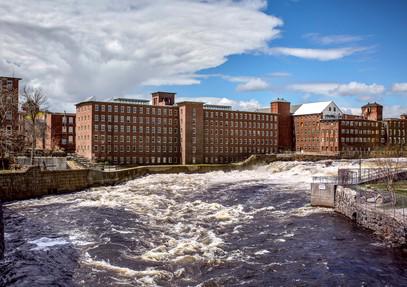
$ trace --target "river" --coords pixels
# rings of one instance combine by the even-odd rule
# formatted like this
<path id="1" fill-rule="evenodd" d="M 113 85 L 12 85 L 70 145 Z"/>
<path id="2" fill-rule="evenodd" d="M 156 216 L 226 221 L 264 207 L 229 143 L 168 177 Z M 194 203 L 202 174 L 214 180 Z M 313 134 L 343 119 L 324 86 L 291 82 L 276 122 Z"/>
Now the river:
<path id="1" fill-rule="evenodd" d="M 199 286 L 203 287 L 226 286 L 407 286 L 407 256 L 402 250 L 388 248 L 370 232 L 359 227 L 329 209 L 309 207 L 309 183 L 313 175 L 334 175 L 339 167 L 357 166 L 357 161 L 337 161 L 332 164 L 301 162 L 278 162 L 244 171 L 214 172 L 203 174 L 184 174 L 150 175 L 118 186 L 94 188 L 76 193 L 10 203 L 4 206 L 6 251 L 5 260 L 0 262 L 0 286 Z"/>

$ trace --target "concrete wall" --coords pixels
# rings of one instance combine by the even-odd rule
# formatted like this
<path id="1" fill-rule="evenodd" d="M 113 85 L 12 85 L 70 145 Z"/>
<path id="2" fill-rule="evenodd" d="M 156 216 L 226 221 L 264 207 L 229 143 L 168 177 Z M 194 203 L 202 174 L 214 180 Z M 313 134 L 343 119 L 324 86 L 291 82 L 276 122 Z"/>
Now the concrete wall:
<path id="1" fill-rule="evenodd" d="M 336 186 L 335 184 L 321 183 L 312 183 L 311 186 L 311 205 L 314 206 L 331 207 L 335 207 L 335 194 Z"/>
<path id="2" fill-rule="evenodd" d="M 393 246 L 407 245 L 407 230 L 402 219 L 393 216 L 393 213 L 384 213 L 383 210 L 377 209 L 372 206 L 361 202 L 359 193 L 356 191 L 342 186 L 338 186 L 336 191 L 335 202 L 335 211 L 344 215 L 364 227 L 374 231 L 378 236 L 384 239 Z"/>

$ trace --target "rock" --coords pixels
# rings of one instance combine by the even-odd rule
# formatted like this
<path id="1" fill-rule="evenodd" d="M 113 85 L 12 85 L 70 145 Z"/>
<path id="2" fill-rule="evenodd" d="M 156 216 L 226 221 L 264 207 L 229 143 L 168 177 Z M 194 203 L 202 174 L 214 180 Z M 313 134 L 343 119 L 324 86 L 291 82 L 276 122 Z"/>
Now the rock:
<path id="1" fill-rule="evenodd" d="M 372 197 L 370 199 L 369 197 L 366 201 L 369 203 L 375 203 L 376 202 L 376 198 Z"/>

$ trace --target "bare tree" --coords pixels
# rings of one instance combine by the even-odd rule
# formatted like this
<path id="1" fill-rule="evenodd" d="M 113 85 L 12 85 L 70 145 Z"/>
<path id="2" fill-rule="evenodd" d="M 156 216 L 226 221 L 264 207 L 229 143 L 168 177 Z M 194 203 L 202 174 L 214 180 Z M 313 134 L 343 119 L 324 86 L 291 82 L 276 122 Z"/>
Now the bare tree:
<path id="1" fill-rule="evenodd" d="M 394 153 L 395 157 L 393 158 L 381 158 L 376 160 L 376 163 L 380 172 L 383 176 L 384 181 L 386 185 L 386 189 L 389 193 L 391 198 L 392 204 L 395 206 L 397 202 L 396 191 L 397 187 L 397 183 L 400 171 L 403 167 L 403 163 L 400 159 L 400 155 L 402 154 L 402 150 L 394 149 Z"/>
<path id="2" fill-rule="evenodd" d="M 14 101 L 13 97 L 9 96 L 4 96 L 0 95 L 0 157 L 2 164 L 4 170 L 4 160 L 6 157 L 10 157 L 13 151 L 16 144 L 17 138 L 17 132 L 15 126 L 13 129 L 13 125 L 15 125 L 14 120 L 13 114 L 17 111 L 18 107 L 18 103 Z"/>
<path id="3" fill-rule="evenodd" d="M 40 88 L 34 88 L 29 86 L 25 86 L 23 90 L 22 96 L 23 100 L 22 108 L 26 114 L 26 120 L 30 123 L 29 128 L 29 132 L 31 136 L 32 143 L 31 144 L 31 164 L 34 164 L 34 155 L 36 147 L 37 137 L 37 131 L 40 121 L 39 119 L 41 115 L 42 111 L 44 111 L 46 107 L 47 98 Z"/>

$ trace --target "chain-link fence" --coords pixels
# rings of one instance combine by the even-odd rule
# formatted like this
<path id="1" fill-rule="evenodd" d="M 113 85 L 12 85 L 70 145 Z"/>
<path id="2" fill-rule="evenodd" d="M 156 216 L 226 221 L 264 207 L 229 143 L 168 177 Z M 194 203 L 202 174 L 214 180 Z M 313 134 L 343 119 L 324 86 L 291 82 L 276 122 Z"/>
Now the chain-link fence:
<path id="1" fill-rule="evenodd" d="M 385 190 L 372 190 L 363 186 L 358 185 L 356 186 L 352 186 L 353 190 L 357 191 L 357 196 L 356 200 L 358 204 L 363 205 L 367 209 L 373 210 L 387 215 L 396 218 L 397 220 L 401 220 L 405 223 L 407 223 L 407 195 L 402 193 L 394 192 L 389 192 Z"/>

